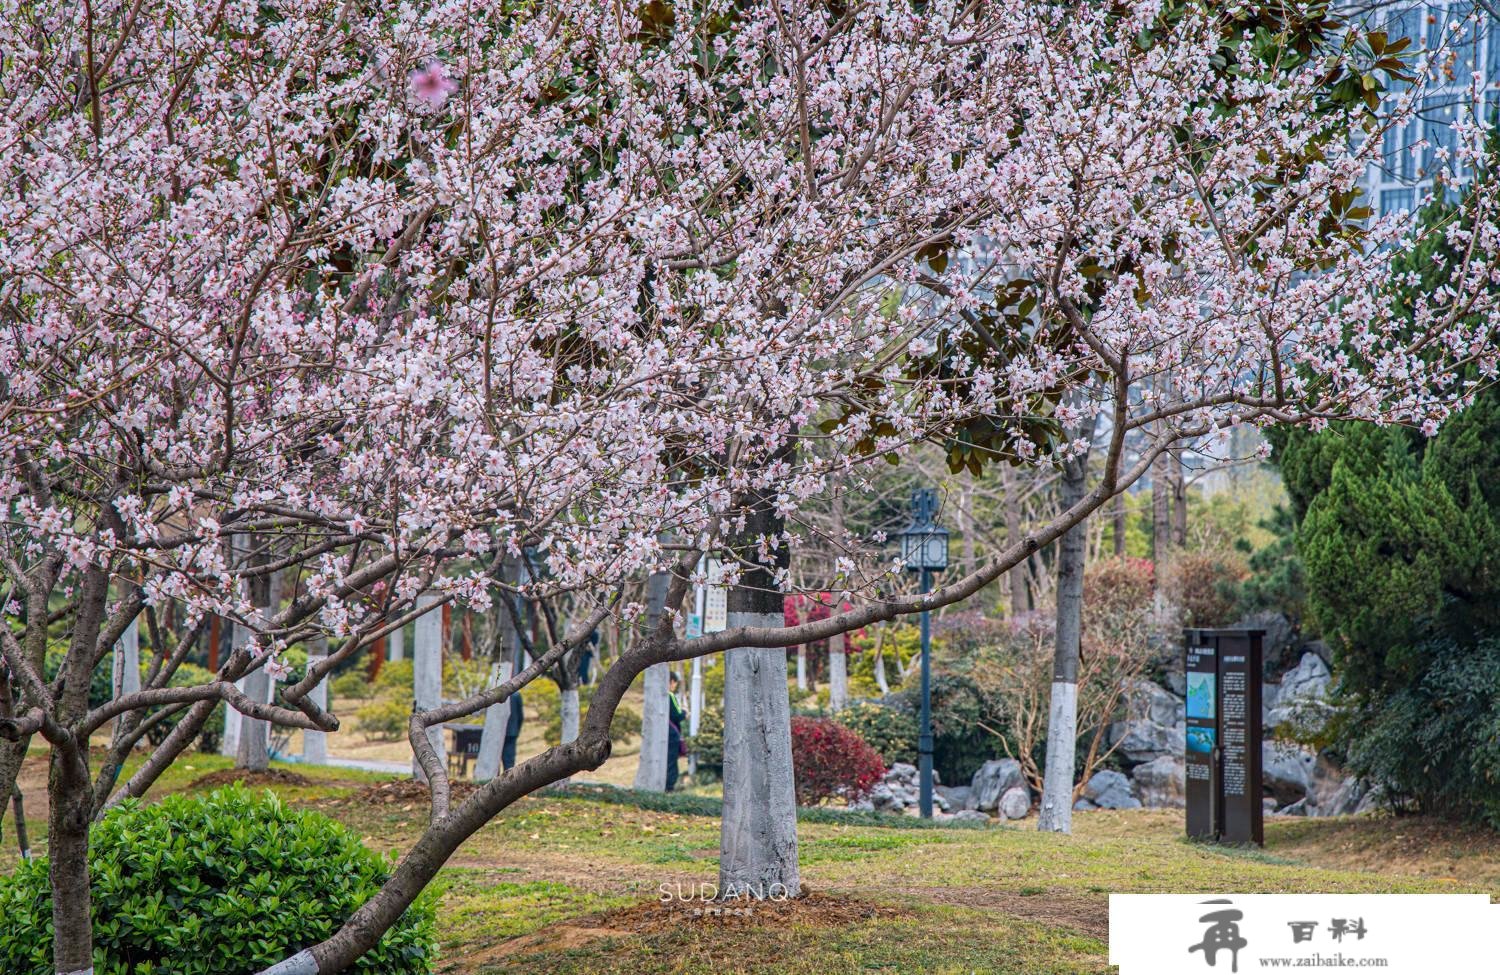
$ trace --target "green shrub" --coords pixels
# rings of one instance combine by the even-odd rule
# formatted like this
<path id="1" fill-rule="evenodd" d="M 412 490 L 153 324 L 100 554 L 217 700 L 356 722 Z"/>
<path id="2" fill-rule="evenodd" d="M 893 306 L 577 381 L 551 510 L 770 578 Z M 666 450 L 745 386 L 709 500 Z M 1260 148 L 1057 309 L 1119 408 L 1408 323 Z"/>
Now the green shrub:
<path id="1" fill-rule="evenodd" d="M 894 707 L 874 703 L 862 702 L 851 706 L 834 715 L 834 720 L 856 733 L 881 755 L 887 767 L 899 762 L 916 763 L 919 731 L 917 722 L 911 714 Z"/>
<path id="2" fill-rule="evenodd" d="M 931 681 L 934 766 L 943 782 L 959 784 L 969 781 L 980 766 L 997 753 L 995 736 L 985 726 L 1005 728 L 1005 706 L 998 696 L 985 690 L 973 680 L 960 674 L 936 673 Z M 910 687 L 890 696 L 885 700 L 915 718 L 920 712 L 920 685 Z"/>
<path id="3" fill-rule="evenodd" d="M 388 865 L 338 822 L 318 813 L 288 809 L 269 793 L 257 796 L 238 786 L 203 795 L 173 795 L 150 807 L 127 801 L 92 827 L 89 855 L 95 945 L 94 970 L 100 975 L 238 975 L 266 967 L 329 936 L 388 879 Z M 10 975 L 51 975 L 51 900 L 46 857 L 21 863 L 12 876 L 0 879 L 0 970 Z M 430 972 L 435 951 L 433 898 L 422 898 L 404 914 L 373 950 L 360 958 L 351 971 L 365 975 L 420 975 Z"/>
<path id="4" fill-rule="evenodd" d="M 412 698 L 414 686 L 414 664 L 409 658 L 384 663 L 370 691 L 377 697 L 393 696 L 408 699 Z"/>
<path id="5" fill-rule="evenodd" d="M 723 761 L 723 720 L 721 708 L 716 706 L 705 706 L 703 713 L 700 717 L 698 734 L 689 739 L 689 747 L 696 756 L 699 769 L 721 774 Z"/>
<path id="6" fill-rule="evenodd" d="M 549 693 L 535 694 L 539 719 L 544 722 L 543 739 L 550 746 L 561 743 L 560 693 L 551 681 L 539 681 L 522 691 L 523 699 L 529 706 L 533 701 L 532 688 L 548 689 Z M 610 741 L 615 744 L 621 744 L 640 734 L 642 725 L 642 717 L 640 713 L 622 702 L 617 707 L 610 724 Z M 580 723 L 584 720 L 590 706 L 594 690 L 593 686 L 579 687 Z"/>
<path id="7" fill-rule="evenodd" d="M 333 679 L 330 685 L 330 690 L 335 701 L 352 699 L 367 700 L 371 698 L 374 689 L 361 668 L 351 668 Z"/>
<path id="8" fill-rule="evenodd" d="M 410 701 L 393 698 L 377 700 L 362 706 L 355 713 L 361 731 L 368 739 L 389 741 L 401 739 L 405 737 L 412 711 Z"/>

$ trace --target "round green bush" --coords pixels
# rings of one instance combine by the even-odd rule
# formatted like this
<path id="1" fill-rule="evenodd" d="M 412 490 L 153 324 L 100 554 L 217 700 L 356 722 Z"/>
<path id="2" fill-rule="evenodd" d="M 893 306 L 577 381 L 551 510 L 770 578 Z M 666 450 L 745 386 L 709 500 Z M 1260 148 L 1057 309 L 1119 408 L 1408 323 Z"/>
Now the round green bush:
<path id="1" fill-rule="evenodd" d="M 329 936 L 388 879 L 388 864 L 337 821 L 315 812 L 290 810 L 269 792 L 258 796 L 236 785 L 204 796 L 173 795 L 152 806 L 124 802 L 91 828 L 90 858 L 96 975 L 241 975 L 270 965 Z M 22 862 L 13 875 L 0 879 L 0 970 L 10 975 L 51 975 L 52 923 L 47 859 Z M 433 902 L 421 898 L 351 970 L 364 975 L 427 975 L 435 955 Z"/>
<path id="2" fill-rule="evenodd" d="M 833 715 L 835 721 L 856 733 L 881 755 L 887 766 L 900 762 L 916 763 L 919 733 L 917 720 L 909 713 L 898 708 L 861 701 Z"/>

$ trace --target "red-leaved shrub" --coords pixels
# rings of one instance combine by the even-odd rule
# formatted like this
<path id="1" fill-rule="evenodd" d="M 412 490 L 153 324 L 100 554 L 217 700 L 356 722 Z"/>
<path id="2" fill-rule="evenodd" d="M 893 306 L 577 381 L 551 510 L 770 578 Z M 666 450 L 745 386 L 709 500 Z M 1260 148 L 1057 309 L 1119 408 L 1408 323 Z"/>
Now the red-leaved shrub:
<path id="1" fill-rule="evenodd" d="M 885 773 L 883 757 L 855 732 L 829 719 L 792 717 L 791 732 L 796 798 L 799 805 L 816 805 L 840 796 L 850 801 L 865 797 Z"/>

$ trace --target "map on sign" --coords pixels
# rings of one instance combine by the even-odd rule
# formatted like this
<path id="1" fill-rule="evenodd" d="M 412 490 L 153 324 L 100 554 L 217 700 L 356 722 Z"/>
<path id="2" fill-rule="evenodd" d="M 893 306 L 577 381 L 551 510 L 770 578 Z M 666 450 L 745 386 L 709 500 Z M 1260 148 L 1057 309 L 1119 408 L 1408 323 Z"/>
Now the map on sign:
<path id="1" fill-rule="evenodd" d="M 1215 717 L 1215 674 L 1199 672 L 1191 672 L 1186 675 L 1187 687 L 1186 714 L 1187 718 L 1197 718 L 1211 720 Z"/>

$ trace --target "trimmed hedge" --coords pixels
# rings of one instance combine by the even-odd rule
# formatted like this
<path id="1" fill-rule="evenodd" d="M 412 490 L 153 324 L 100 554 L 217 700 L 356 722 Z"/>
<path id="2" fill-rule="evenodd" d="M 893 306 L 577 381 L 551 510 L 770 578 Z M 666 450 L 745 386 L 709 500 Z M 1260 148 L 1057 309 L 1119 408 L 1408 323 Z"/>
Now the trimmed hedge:
<path id="1" fill-rule="evenodd" d="M 91 828 L 90 856 L 96 975 L 239 975 L 264 968 L 329 936 L 388 879 L 388 864 L 339 823 L 316 812 L 289 810 L 269 791 L 259 796 L 235 785 L 204 796 L 175 795 L 149 807 L 126 801 Z M 13 875 L 0 879 L 0 970 L 10 975 L 50 975 L 53 935 L 47 858 L 21 863 Z M 379 943 L 350 969 L 363 975 L 428 975 L 435 955 L 433 898 L 425 896 L 409 909 Z"/>

